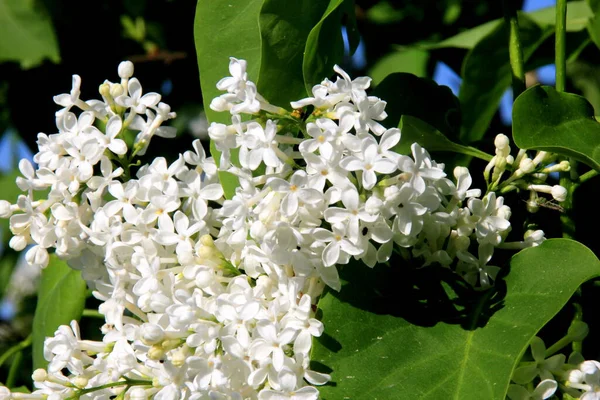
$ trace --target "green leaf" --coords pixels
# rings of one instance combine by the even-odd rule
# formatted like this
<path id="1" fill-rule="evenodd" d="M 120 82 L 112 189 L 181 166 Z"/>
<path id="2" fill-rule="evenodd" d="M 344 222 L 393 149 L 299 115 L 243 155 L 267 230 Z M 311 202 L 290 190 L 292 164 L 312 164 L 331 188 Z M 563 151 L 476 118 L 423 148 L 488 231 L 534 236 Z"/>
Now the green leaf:
<path id="1" fill-rule="evenodd" d="M 419 78 L 411 73 L 393 73 L 385 78 L 372 94 L 387 101 L 386 111 L 388 115 L 385 124 L 397 126 L 402 115 L 408 115 L 416 117 L 427 122 L 445 134 L 451 137 L 458 137 L 461 119 L 460 103 L 449 87 L 438 85 L 435 81 L 425 78 Z"/>
<path id="2" fill-rule="evenodd" d="M 0 186 L 2 189 L 0 192 L 0 199 L 8 201 L 12 204 L 16 203 L 19 195 L 23 193 L 16 184 L 16 178 L 22 174 L 17 170 L 15 170 L 10 173 L 0 176 Z M 0 218 L 0 229 L 2 233 L 2 241 L 7 244 L 11 237 L 10 225 L 9 223 L 10 219 L 6 219 Z"/>
<path id="3" fill-rule="evenodd" d="M 230 76 L 228 69 L 230 57 L 245 59 L 248 63 L 247 71 L 250 79 L 258 84 L 257 79 L 261 63 L 261 38 L 258 21 L 263 0 L 236 0 L 226 1 L 198 0 L 194 25 L 194 33 L 204 107 L 209 122 L 231 123 L 231 115 L 226 112 L 219 113 L 211 110 L 209 106 L 212 99 L 222 94 L 216 87 L 216 83 L 224 77 Z"/>
<path id="4" fill-rule="evenodd" d="M 55 63 L 60 62 L 59 47 L 54 32 L 52 22 L 42 4 L 35 0 L 2 0 L 0 4 L 0 62 L 9 61 L 19 62 L 22 68 L 31 68 L 40 64 L 44 59 L 48 59 Z"/>
<path id="5" fill-rule="evenodd" d="M 494 30 L 502 23 L 502 19 L 497 19 L 483 24 L 455 35 L 438 43 L 422 46 L 426 48 L 433 49 L 453 47 L 458 48 L 471 49 Z M 569 32 L 575 32 L 585 29 L 586 25 L 593 14 L 590 8 L 585 1 L 572 1 L 567 3 L 567 19 L 566 30 Z M 519 12 L 519 19 L 523 18 L 528 18 L 540 25 L 551 26 L 555 26 L 555 7 L 549 7 L 529 13 Z"/>
<path id="6" fill-rule="evenodd" d="M 407 49 L 395 51 L 387 54 L 377 61 L 373 67 L 369 70 L 368 74 L 372 79 L 372 86 L 377 86 L 388 76 L 394 73 L 401 72 L 410 73 L 423 78 L 427 76 L 427 65 L 429 58 L 429 52 L 415 48 L 409 48 Z"/>
<path id="7" fill-rule="evenodd" d="M 463 114 L 463 125 L 460 137 L 462 142 L 469 143 L 482 139 L 490 122 L 498 108 L 501 97 L 511 83 L 511 71 L 509 61 L 508 37 L 505 23 L 503 22 L 471 50 L 465 59 L 462 70 L 463 82 L 461 86 L 459 97 Z M 523 54 L 526 62 L 533 53 L 553 32 L 552 28 L 542 28 L 528 18 L 521 16 L 519 20 Z"/>
<path id="8" fill-rule="evenodd" d="M 68 325 L 71 321 L 80 319 L 85 305 L 86 293 L 86 283 L 81 277 L 80 272 L 72 269 L 52 253 L 50 263 L 42 272 L 37 305 L 33 321 L 32 333 L 33 339 L 33 363 L 34 369 L 43 368 L 48 364 L 43 355 L 43 344 L 46 337 L 52 336 L 60 325 Z"/>
<path id="9" fill-rule="evenodd" d="M 523 250 L 511 259 L 510 272 L 504 281 L 500 280 L 494 289 L 476 293 L 465 287 L 448 269 L 431 267 L 412 269 L 402 262 L 388 267 L 379 264 L 373 269 L 357 264 L 347 266 L 340 272 L 345 284 L 340 293 L 329 291 L 319 303 L 326 329 L 322 337 L 315 341 L 311 357 L 314 369 L 330 367 L 334 384 L 318 388 L 323 399 L 459 399 L 463 400 L 504 399 L 513 370 L 533 337 L 565 304 L 582 283 L 600 274 L 600 262 L 592 252 L 580 243 L 565 239 L 550 239 L 536 247 Z"/>
<path id="10" fill-rule="evenodd" d="M 345 20 L 347 23 L 349 36 L 355 36 L 355 28 L 353 24 L 347 20 L 354 18 L 353 2 L 349 0 L 329 0 L 328 6 L 321 19 L 312 29 L 307 39 L 303 63 L 303 76 L 307 93 L 312 93 L 312 89 L 314 85 L 320 83 L 324 78 L 333 75 L 333 65 L 341 63 L 344 53 L 344 49 L 342 33 L 341 29 Z"/>
<path id="11" fill-rule="evenodd" d="M 303 98 L 307 96 L 302 72 L 303 68 L 304 52 L 308 36 L 315 25 L 320 22 L 327 5 L 325 2 L 317 2 L 310 0 L 301 0 L 290 2 L 283 2 L 279 0 L 265 0 L 260 13 L 260 29 L 262 40 L 262 53 L 258 91 L 269 102 L 280 107 L 290 109 L 290 102 Z"/>
<path id="12" fill-rule="evenodd" d="M 595 120 L 593 106 L 584 98 L 574 94 L 557 92 L 554 88 L 546 86 L 536 86 L 527 90 L 515 101 L 513 109 L 513 135 L 516 145 L 522 148 L 548 151 L 567 155 L 587 164 L 596 170 L 600 170 L 600 124 Z"/>
<path id="13" fill-rule="evenodd" d="M 491 160 L 492 156 L 473 147 L 463 145 L 453 142 L 438 130 L 434 127 L 419 119 L 408 115 L 403 115 L 400 122 L 399 127 L 401 131 L 401 140 L 399 144 L 394 147 L 394 151 L 400 154 L 411 154 L 411 145 L 416 142 L 429 151 L 434 152 L 452 152 L 477 157 L 488 161 Z"/>

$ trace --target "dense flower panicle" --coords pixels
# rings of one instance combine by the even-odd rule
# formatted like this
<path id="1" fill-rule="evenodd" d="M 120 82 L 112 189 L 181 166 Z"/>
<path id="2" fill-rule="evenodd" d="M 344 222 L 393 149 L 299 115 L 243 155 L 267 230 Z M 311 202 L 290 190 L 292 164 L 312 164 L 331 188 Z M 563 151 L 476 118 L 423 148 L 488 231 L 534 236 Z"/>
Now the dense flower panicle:
<path id="1" fill-rule="evenodd" d="M 313 385 L 325 384 L 331 377 L 309 369 L 312 339 L 323 334 L 324 326 L 313 313 L 326 284 L 338 291 L 341 287 L 337 266 L 357 259 L 371 266 L 391 259 L 394 247 L 401 247 L 425 266 L 436 262 L 457 272 L 478 289 L 491 286 L 500 268 L 488 265 L 497 246 L 528 247 L 543 241 L 542 232 L 531 233 L 523 242 L 503 243 L 510 229 L 510 210 L 493 191 L 480 198 L 482 191 L 470 188 L 472 180 L 467 168 L 456 167 L 453 181 L 419 144 L 411 144 L 412 155 L 399 155 L 393 148 L 402 140 L 400 130 L 383 128 L 386 102 L 366 94 L 371 78 L 352 79 L 336 65 L 337 81 L 325 80 L 313 89 L 313 96 L 291 104 L 294 109 L 312 105 L 315 111 L 305 120 L 265 101 L 247 75 L 245 60 L 230 59 L 230 76 L 218 81 L 217 88 L 227 92 L 211 102 L 211 109 L 231 112 L 231 125 L 212 123 L 208 132 L 221 154 L 219 163 L 207 156 L 198 140 L 172 164 L 160 157 L 132 172 L 132 160 L 145 152 L 152 136 L 173 137 L 174 129 L 160 125 L 175 116 L 156 93 L 144 94 L 129 62 L 119 65 L 120 83 L 105 82 L 100 88 L 102 101 L 80 101 L 81 78 L 74 78 L 72 93 L 56 96 L 58 134 L 38 134 L 37 167 L 22 161 L 19 186 L 24 192 L 14 205 L 0 202 L 0 216 L 10 219 L 13 248 L 20 250 L 31 244 L 26 257 L 28 263 L 46 268 L 51 248 L 82 275 L 102 303 L 98 310 L 106 317 L 103 342 L 82 341 L 76 324 L 61 327 L 45 344 L 45 358 L 50 362 L 47 375 L 37 371 L 36 394 L 54 399 L 75 396 L 78 391 L 117 382 L 111 387 L 86 391 L 85 398 L 106 398 L 127 391 L 128 398 L 187 399 L 213 398 L 254 399 L 317 399 L 318 391 Z M 219 170 L 237 176 L 239 185 L 228 199 L 219 181 Z M 127 148 L 125 135 L 132 130 L 136 136 L 132 148 Z M 39 201 L 34 192 L 49 190 L 45 199 Z"/>

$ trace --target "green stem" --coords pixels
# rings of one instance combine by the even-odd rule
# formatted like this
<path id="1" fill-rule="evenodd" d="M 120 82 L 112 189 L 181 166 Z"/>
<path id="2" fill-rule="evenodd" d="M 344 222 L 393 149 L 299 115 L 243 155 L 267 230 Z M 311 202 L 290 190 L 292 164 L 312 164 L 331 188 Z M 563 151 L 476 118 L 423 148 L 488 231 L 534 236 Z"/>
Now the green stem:
<path id="1" fill-rule="evenodd" d="M 9 370 L 8 376 L 6 382 L 6 387 L 10 388 L 15 386 L 16 379 L 18 375 L 21 371 L 21 364 L 23 357 L 23 353 L 21 352 L 16 353 L 12 363 Z"/>
<path id="2" fill-rule="evenodd" d="M 82 315 L 82 317 L 88 317 L 92 318 L 105 319 L 105 316 L 96 310 L 90 309 L 84 309 Z"/>
<path id="3" fill-rule="evenodd" d="M 10 348 L 4 353 L 0 356 L 0 366 L 1 366 L 14 354 L 21 351 L 26 348 L 30 346 L 32 342 L 32 337 L 31 333 L 28 337 L 19 343 Z"/>
<path id="4" fill-rule="evenodd" d="M 565 212 L 560 215 L 560 219 L 562 228 L 562 235 L 564 238 L 573 239 L 575 238 L 575 223 L 572 218 L 573 200 L 573 196 L 574 192 L 577 187 L 573 182 L 570 177 L 568 172 L 562 172 L 561 175 L 559 184 L 567 189 L 567 196 L 565 201 L 560 204 L 564 208 Z"/>
<path id="5" fill-rule="evenodd" d="M 565 55 L 566 53 L 566 15 L 567 11 L 566 4 L 566 0 L 557 0 L 556 11 L 556 28 L 555 53 L 556 75 L 556 90 L 559 92 L 564 92 L 566 85 L 566 59 Z"/>
<path id="6" fill-rule="evenodd" d="M 509 29 L 509 55 L 512 77 L 513 98 L 517 98 L 526 88 L 525 77 L 524 61 L 519 29 L 516 2 L 515 0 L 503 0 L 504 19 Z"/>
<path id="7" fill-rule="evenodd" d="M 470 146 L 465 146 L 454 143 L 450 146 L 448 146 L 447 151 L 451 151 L 462 154 L 475 157 L 483 160 L 488 162 L 492 160 L 493 156 L 480 150 Z"/>
<path id="8" fill-rule="evenodd" d="M 594 170 L 591 170 L 585 173 L 580 176 L 578 181 L 577 184 L 581 184 L 598 175 L 598 171 Z"/>
<path id="9" fill-rule="evenodd" d="M 109 388 L 123 386 L 152 386 L 152 381 L 142 380 L 133 380 L 127 379 L 123 381 L 114 382 L 85 389 L 78 390 L 76 396 L 72 399 L 76 399 L 84 395 L 96 391 Z"/>
<path id="10" fill-rule="evenodd" d="M 545 356 L 546 358 L 550 357 L 563 348 L 571 343 L 572 343 L 572 339 L 567 335 L 567 336 L 563 337 L 549 348 L 546 351 Z"/>
<path id="11" fill-rule="evenodd" d="M 573 305 L 575 309 L 575 314 L 573 320 L 574 321 L 583 321 L 583 310 L 582 306 L 578 303 L 573 303 Z M 583 342 L 581 341 L 573 341 L 572 346 L 572 350 L 581 353 L 583 352 Z M 581 286 L 578 290 L 578 297 L 582 296 L 581 295 L 581 288 L 582 290 Z"/>

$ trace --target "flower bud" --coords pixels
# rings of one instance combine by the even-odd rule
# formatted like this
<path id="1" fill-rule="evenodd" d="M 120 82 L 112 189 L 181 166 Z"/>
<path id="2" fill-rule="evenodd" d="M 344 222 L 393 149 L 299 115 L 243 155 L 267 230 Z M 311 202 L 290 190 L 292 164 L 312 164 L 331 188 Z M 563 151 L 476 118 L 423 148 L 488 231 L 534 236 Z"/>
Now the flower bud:
<path id="1" fill-rule="evenodd" d="M 110 95 L 114 98 L 116 98 L 120 96 L 124 93 L 124 89 L 122 85 L 120 84 L 114 84 L 110 86 Z"/>
<path id="2" fill-rule="evenodd" d="M 154 360 L 159 360 L 165 357 L 165 352 L 162 346 L 158 344 L 155 344 L 149 348 L 147 355 L 149 359 Z"/>
<path id="3" fill-rule="evenodd" d="M 27 245 L 27 241 L 25 237 L 21 235 L 17 235 L 12 237 L 9 242 L 9 246 L 16 251 L 22 251 Z"/>
<path id="4" fill-rule="evenodd" d="M 150 346 L 162 341 L 164 338 L 164 333 L 163 329 L 159 326 L 155 324 L 149 323 L 143 323 L 140 329 L 140 338 L 143 343 Z"/>
<path id="5" fill-rule="evenodd" d="M 207 234 L 200 236 L 200 241 L 202 245 L 207 246 L 213 246 L 214 244 L 213 238 L 208 234 Z"/>
<path id="6" fill-rule="evenodd" d="M 495 137 L 494 144 L 497 149 L 504 149 L 508 147 L 510 143 L 509 138 L 505 135 L 503 134 L 499 134 Z"/>
<path id="7" fill-rule="evenodd" d="M 519 168 L 524 174 L 532 173 L 535 168 L 535 166 L 531 159 L 527 157 L 525 157 L 520 161 Z"/>
<path id="8" fill-rule="evenodd" d="M 75 386 L 81 389 L 86 387 L 89 381 L 85 376 L 81 376 L 81 375 L 74 378 L 73 382 Z"/>
<path id="9" fill-rule="evenodd" d="M 32 375 L 32 378 L 34 382 L 42 382 L 46 380 L 48 376 L 46 370 L 39 368 L 34 371 Z"/>
<path id="10" fill-rule="evenodd" d="M 0 218 L 9 218 L 12 214 L 11 207 L 11 203 L 5 200 L 0 200 Z"/>
<path id="11" fill-rule="evenodd" d="M 29 265 L 38 266 L 42 268 L 47 268 L 49 261 L 49 255 L 47 250 L 38 245 L 34 245 L 30 250 L 28 250 L 25 256 L 26 260 Z"/>
<path id="12" fill-rule="evenodd" d="M 554 185 L 551 190 L 551 194 L 554 199 L 559 202 L 562 202 L 566 200 L 567 193 L 567 189 L 559 185 Z"/>
<path id="13" fill-rule="evenodd" d="M 147 391 L 140 387 L 135 387 L 131 389 L 128 392 L 130 400 L 146 400 L 148 397 L 146 392 Z"/>
<path id="14" fill-rule="evenodd" d="M 134 66 L 132 62 L 130 61 L 124 61 L 119 64 L 118 69 L 118 74 L 121 79 L 128 79 L 132 77 L 134 72 Z"/>
<path id="15" fill-rule="evenodd" d="M 588 335 L 589 331 L 589 327 L 585 322 L 576 320 L 572 322 L 568 330 L 568 335 L 571 340 L 576 341 L 582 341 Z"/>

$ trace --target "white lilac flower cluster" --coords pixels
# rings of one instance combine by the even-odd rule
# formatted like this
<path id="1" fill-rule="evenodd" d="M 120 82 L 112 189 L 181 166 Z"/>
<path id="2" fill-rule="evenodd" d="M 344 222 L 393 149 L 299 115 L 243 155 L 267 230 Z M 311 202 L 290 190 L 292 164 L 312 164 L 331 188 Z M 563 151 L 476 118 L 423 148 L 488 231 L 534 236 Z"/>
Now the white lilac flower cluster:
<path id="1" fill-rule="evenodd" d="M 46 268 L 50 249 L 80 272 L 101 303 L 99 310 L 105 317 L 102 342 L 82 340 L 76 323 L 61 327 L 45 343 L 44 355 L 49 362 L 47 371 L 38 370 L 33 374 L 36 390 L 26 398 L 65 398 L 104 399 L 114 396 L 133 399 L 317 399 L 318 391 L 313 385 L 325 384 L 331 377 L 309 369 L 312 339 L 323 334 L 323 324 L 315 318 L 316 304 L 326 285 L 340 290 L 337 266 L 356 258 L 369 266 L 388 261 L 396 248 L 427 264 L 438 263 L 456 271 L 474 286 L 485 288 L 491 285 L 499 268 L 487 264 L 510 230 L 510 210 L 493 191 L 480 198 L 481 191 L 470 188 L 472 180 L 467 168 L 456 167 L 453 180 L 447 179 L 443 164 L 436 163 L 420 145 L 412 144 L 412 156 L 398 154 L 393 150 L 401 138 L 400 130 L 383 128 L 386 102 L 366 94 L 370 78 L 352 79 L 336 66 L 337 81 L 326 80 L 313 88 L 313 96 L 293 103 L 294 113 L 268 103 L 247 78 L 245 61 L 231 58 L 229 76 L 216 85 L 226 93 L 212 101 L 211 109 L 231 112 L 232 125 L 213 123 L 208 132 L 220 153 L 219 166 L 205 154 L 199 141 L 170 165 L 163 157 L 139 167 L 134 157 L 144 154 L 153 135 L 172 137 L 175 130 L 160 125 L 175 116 L 156 93 L 143 94 L 129 61 L 119 65 L 120 83 L 106 82 L 99 87 L 102 100 L 80 100 L 80 77 L 74 76 L 72 92 L 54 98 L 64 108 L 57 112 L 57 134 L 38 136 L 37 168 L 21 160 L 18 186 L 24 191 L 15 204 L 0 202 L 0 217 L 10 218 L 11 247 L 19 251 L 31 245 L 25 256 L 29 264 Z M 219 177 L 226 172 L 240 183 L 231 199 L 226 199 Z M 542 232 L 534 232 L 524 242 L 512 243 L 513 247 L 533 246 L 543 240 Z M 1 388 L 0 398 L 20 397 Z"/>

